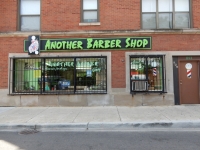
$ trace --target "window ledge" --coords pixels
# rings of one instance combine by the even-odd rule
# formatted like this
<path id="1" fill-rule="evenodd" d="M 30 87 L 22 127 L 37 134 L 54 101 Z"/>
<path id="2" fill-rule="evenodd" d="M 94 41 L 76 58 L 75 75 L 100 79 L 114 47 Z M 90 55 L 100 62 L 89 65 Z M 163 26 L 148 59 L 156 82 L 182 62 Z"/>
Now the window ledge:
<path id="1" fill-rule="evenodd" d="M 145 30 L 141 29 L 135 30 L 113 30 L 109 31 L 105 30 L 99 30 L 81 31 L 46 31 L 48 32 L 44 31 L 26 32 L 17 31 L 11 32 L 13 31 L 7 32 L 1 32 L 0 30 L 0 37 L 26 37 L 26 38 L 30 35 L 39 35 L 44 37 L 57 36 L 64 36 L 64 37 L 68 36 L 81 35 L 79 34 L 85 35 L 90 34 L 97 35 L 101 34 L 110 35 L 124 36 L 128 35 L 129 36 L 133 36 L 133 34 L 146 34 L 150 35 L 155 34 L 200 34 L 200 29 L 196 28 L 190 28 L 192 29 L 174 30 Z M 80 23 L 82 24 L 86 24 L 86 23 Z M 90 23 L 89 25 L 92 25 L 93 23 L 92 24 Z M 87 24 L 88 25 L 88 22 Z"/>
<path id="2" fill-rule="evenodd" d="M 79 23 L 79 26 L 88 26 L 97 25 L 101 25 L 100 22 L 93 22 L 91 23 Z"/>

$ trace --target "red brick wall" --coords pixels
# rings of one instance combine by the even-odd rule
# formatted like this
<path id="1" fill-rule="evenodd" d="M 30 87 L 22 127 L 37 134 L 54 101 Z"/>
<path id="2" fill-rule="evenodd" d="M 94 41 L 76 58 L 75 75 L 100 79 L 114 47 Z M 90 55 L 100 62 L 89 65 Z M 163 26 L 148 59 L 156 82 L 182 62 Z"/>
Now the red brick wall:
<path id="1" fill-rule="evenodd" d="M 0 0 L 0 32 L 11 31 L 16 31 L 17 27 L 17 0 Z"/>
<path id="2" fill-rule="evenodd" d="M 44 31 L 59 31 L 76 30 L 78 29 L 78 25 L 80 18 L 80 3 L 79 1 L 69 0 L 43 0 L 41 6 L 42 4 L 41 15 L 41 21 L 42 19 L 41 30 Z"/>
<path id="3" fill-rule="evenodd" d="M 198 0 L 193 0 L 192 3 L 193 1 L 192 8 L 192 14 L 193 24 L 193 28 L 200 28 L 200 1 Z"/>
<path id="4" fill-rule="evenodd" d="M 126 76 L 125 67 L 126 69 L 125 62 L 125 52 L 123 51 L 112 51 L 111 62 L 111 72 L 112 78 L 111 76 L 112 82 L 112 88 L 125 88 L 126 86 Z"/>
<path id="5" fill-rule="evenodd" d="M 56 31 L 93 30 L 136 30 L 140 29 L 140 0 L 100 0 L 100 20 L 101 26 L 79 26 L 81 13 L 80 10 L 81 4 L 80 0 L 77 1 L 73 0 L 41 0 L 41 31 Z M 20 0 L 0 0 L 0 32 L 12 31 L 17 31 L 18 2 Z M 200 0 L 192 0 L 193 28 L 200 28 Z"/>
<path id="6" fill-rule="evenodd" d="M 68 0 L 55 0 L 57 1 L 51 0 L 43 0 L 42 3 L 42 25 L 41 30 L 44 31 L 54 31 L 87 30 L 133 30 L 140 29 L 140 7 L 138 7 L 140 4 L 140 0 L 126 0 L 126 2 L 119 0 L 100 0 L 100 21 L 101 25 L 93 26 L 79 26 L 81 14 L 81 3 L 80 1 Z"/>
<path id="7" fill-rule="evenodd" d="M 126 4 L 124 1 L 108 0 L 100 0 L 100 21 L 101 25 L 93 26 L 79 26 L 81 14 L 81 4 L 80 0 L 79 1 L 69 0 L 41 0 L 41 31 L 69 31 L 80 30 L 78 31 L 85 30 L 135 30 L 140 29 L 140 6 L 139 8 L 140 0 L 126 0 Z M 1 13 L 0 22 L 0 31 L 16 31 L 17 29 L 18 4 L 18 0 L 0 0 L 0 15 Z"/>
<path id="8" fill-rule="evenodd" d="M 16 53 L 23 52 L 23 42 L 24 38 L 17 38 L 15 37 L 11 38 L 1 37 L 0 40 L 0 89 L 3 89 L 8 88 L 8 65 L 9 61 L 8 58 L 9 53 Z"/>
<path id="9" fill-rule="evenodd" d="M 79 26 L 81 14 L 80 10 L 81 8 L 80 1 L 67 0 L 58 0 L 54 1 L 52 0 L 46 1 L 48 0 L 42 0 L 42 15 L 41 17 L 46 19 L 42 19 L 42 24 L 41 31 L 62 31 L 85 30 L 140 30 L 140 17 L 141 19 L 140 12 L 141 12 L 140 8 L 140 0 L 100 0 L 100 20 L 101 26 Z M 200 0 L 193 0 L 192 4 L 193 24 L 193 28 L 200 28 Z M 59 4 L 59 9 L 54 9 L 58 6 Z"/>

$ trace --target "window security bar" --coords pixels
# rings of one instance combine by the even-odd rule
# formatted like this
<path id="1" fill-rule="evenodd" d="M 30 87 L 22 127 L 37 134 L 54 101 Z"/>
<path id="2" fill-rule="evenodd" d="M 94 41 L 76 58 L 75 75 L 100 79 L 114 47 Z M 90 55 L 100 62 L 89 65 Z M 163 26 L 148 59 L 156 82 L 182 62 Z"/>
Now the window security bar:
<path id="1" fill-rule="evenodd" d="M 147 92 L 162 93 L 166 92 L 166 88 L 165 67 L 165 56 L 163 55 L 139 55 L 137 56 L 130 56 L 130 92 L 132 93 Z"/>
<path id="2" fill-rule="evenodd" d="M 78 94 L 107 94 L 107 61 L 105 56 L 99 56 L 101 57 L 95 56 L 97 57 L 80 57 L 46 58 L 11 58 L 11 62 L 12 66 L 9 73 L 10 78 L 9 83 L 9 94 L 15 95 L 22 94 L 51 94 L 55 95 Z"/>

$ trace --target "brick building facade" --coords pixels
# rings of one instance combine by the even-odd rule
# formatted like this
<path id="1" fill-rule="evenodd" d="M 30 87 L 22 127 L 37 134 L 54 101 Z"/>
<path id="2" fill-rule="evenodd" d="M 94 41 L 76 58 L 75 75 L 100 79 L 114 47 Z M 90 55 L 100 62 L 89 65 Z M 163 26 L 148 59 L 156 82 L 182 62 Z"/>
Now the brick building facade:
<path id="1" fill-rule="evenodd" d="M 183 0 L 182 2 L 177 0 L 153 0 L 149 1 L 143 0 L 72 0 L 29 0 L 1 0 L 0 5 L 0 48 L 1 52 L 0 59 L 0 91 L 1 97 L 0 102 L 0 106 L 97 106 L 111 106 L 115 105 L 124 106 L 157 105 L 192 104 L 199 104 L 199 75 L 200 45 L 199 41 L 200 37 L 200 21 L 199 17 L 200 3 L 198 0 Z M 53 42 L 57 41 L 57 47 L 64 41 L 68 42 L 68 40 L 79 41 L 85 44 L 83 40 L 87 41 L 90 39 L 96 40 L 98 44 L 91 49 L 71 49 L 53 48 L 48 50 L 44 44 L 45 49 L 40 47 L 40 51 L 39 55 L 28 55 L 28 37 L 37 35 L 40 39 L 40 46 L 45 42 L 49 40 Z M 122 41 L 126 43 L 127 38 L 132 38 L 134 47 L 117 47 L 115 42 L 111 47 L 111 42 Z M 140 46 L 136 47 L 134 41 L 143 40 L 147 38 L 150 39 L 148 48 Z M 78 65 L 79 60 L 95 65 L 95 63 L 98 71 L 94 70 L 92 65 Z M 69 81 L 70 85 L 60 88 L 59 84 L 64 77 L 63 85 Z M 106 48 L 104 40 L 110 40 L 110 46 Z M 49 91 L 43 87 L 46 85 L 46 77 L 48 81 Z M 73 62 L 71 66 L 67 66 L 67 62 Z M 165 10 L 165 5 L 169 5 L 169 9 Z M 62 71 L 64 64 L 67 69 Z M 50 77 L 55 81 L 50 81 Z M 29 16 L 33 17 L 32 21 Z"/>

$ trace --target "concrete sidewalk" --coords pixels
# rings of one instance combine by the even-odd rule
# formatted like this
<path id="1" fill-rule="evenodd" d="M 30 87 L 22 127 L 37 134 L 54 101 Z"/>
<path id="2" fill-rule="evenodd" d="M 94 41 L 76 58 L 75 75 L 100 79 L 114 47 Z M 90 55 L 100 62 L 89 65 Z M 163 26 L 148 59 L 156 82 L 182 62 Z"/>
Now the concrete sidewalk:
<path id="1" fill-rule="evenodd" d="M 129 107 L 108 106 L 102 107 L 0 107 L 0 131 L 19 131 L 25 129 L 35 129 L 39 131 L 43 131 L 68 130 L 130 130 L 148 128 L 200 128 L 200 105 L 182 105 L 180 106 L 151 106 Z"/>

